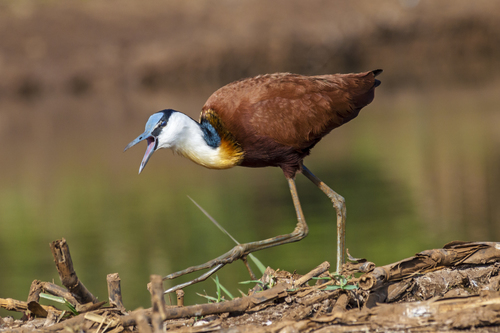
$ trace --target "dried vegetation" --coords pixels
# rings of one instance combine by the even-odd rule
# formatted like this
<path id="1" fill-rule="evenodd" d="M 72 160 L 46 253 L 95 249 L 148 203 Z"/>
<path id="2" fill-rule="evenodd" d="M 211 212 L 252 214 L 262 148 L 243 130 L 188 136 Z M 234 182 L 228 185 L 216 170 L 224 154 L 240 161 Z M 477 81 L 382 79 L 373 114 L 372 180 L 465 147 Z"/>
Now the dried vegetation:
<path id="1" fill-rule="evenodd" d="M 0 331 L 15 329 L 19 331 L 42 330 L 46 331 L 115 332 L 127 331 L 160 332 L 164 330 L 179 332 L 208 332 L 216 330 L 230 332 L 317 332 L 335 331 L 362 332 L 379 330 L 404 331 L 422 330 L 429 331 L 448 331 L 483 328 L 500 331 L 500 264 L 500 243 L 484 242 L 453 242 L 445 245 L 443 249 L 428 250 L 394 264 L 378 267 L 364 259 L 350 258 L 350 262 L 343 266 L 342 276 L 349 276 L 347 284 L 339 284 L 335 278 L 316 280 L 316 284 L 308 285 L 312 278 L 319 277 L 330 277 L 328 262 L 324 262 L 308 273 L 303 275 L 268 268 L 257 286 L 246 295 L 232 300 L 189 306 L 182 306 L 183 292 L 178 292 L 178 306 L 165 306 L 162 277 L 152 275 L 148 288 L 151 294 L 152 308 L 128 311 L 122 302 L 119 275 L 115 274 L 108 275 L 109 304 L 99 302 L 76 276 L 67 242 L 63 239 L 51 243 L 52 253 L 64 288 L 49 282 L 33 281 L 27 301 L 0 299 L 0 305 L 9 310 L 23 312 L 24 316 L 20 321 L 5 317 L 0 323 Z M 76 309 L 74 313 L 39 304 L 42 292 L 62 297 Z"/>

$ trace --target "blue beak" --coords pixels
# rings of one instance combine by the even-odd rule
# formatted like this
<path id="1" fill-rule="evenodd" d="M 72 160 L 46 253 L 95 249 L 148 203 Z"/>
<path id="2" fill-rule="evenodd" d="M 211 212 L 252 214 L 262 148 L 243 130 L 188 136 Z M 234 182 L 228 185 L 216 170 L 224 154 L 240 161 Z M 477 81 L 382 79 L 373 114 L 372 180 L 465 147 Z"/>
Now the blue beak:
<path id="1" fill-rule="evenodd" d="M 161 115 L 155 114 L 150 117 L 145 127 L 145 132 L 138 137 L 127 145 L 124 150 L 125 151 L 131 147 L 144 140 L 148 141 L 147 142 L 147 149 L 144 156 L 139 169 L 139 175 L 144 168 L 157 147 L 157 139 L 153 132 L 155 130 L 159 120 L 161 119 Z"/>
<path id="2" fill-rule="evenodd" d="M 139 174 L 141 173 L 143 169 L 146 165 L 156 148 L 156 143 L 157 141 L 155 137 L 151 136 L 151 134 L 145 132 L 126 146 L 127 147 L 123 150 L 125 151 L 131 147 L 144 140 L 147 140 L 147 149 L 140 166 L 139 170 Z"/>

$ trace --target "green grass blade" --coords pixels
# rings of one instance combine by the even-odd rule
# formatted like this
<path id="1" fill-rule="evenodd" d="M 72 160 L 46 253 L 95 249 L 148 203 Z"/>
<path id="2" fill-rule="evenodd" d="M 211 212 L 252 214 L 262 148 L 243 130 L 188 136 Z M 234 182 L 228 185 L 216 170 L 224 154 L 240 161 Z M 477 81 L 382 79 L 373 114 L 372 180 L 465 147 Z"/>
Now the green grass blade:
<path id="1" fill-rule="evenodd" d="M 64 298 L 66 306 L 69 308 L 69 309 L 75 316 L 79 314 L 79 313 L 73 305 L 65 299 Z"/>
<path id="2" fill-rule="evenodd" d="M 220 286 L 222 291 L 232 300 L 234 299 L 233 295 L 229 292 L 227 288 L 226 288 L 221 284 Z"/>
<path id="3" fill-rule="evenodd" d="M 215 279 L 213 279 L 216 285 L 217 292 L 216 290 L 217 298 L 217 303 L 220 303 L 221 299 L 221 284 L 220 284 L 218 276 L 216 275 Z"/>
<path id="4" fill-rule="evenodd" d="M 40 293 L 40 297 L 45 299 L 49 300 L 63 304 L 66 304 L 66 300 L 62 297 L 56 296 L 49 294 L 44 293 Z"/>
<path id="5" fill-rule="evenodd" d="M 341 286 L 337 285 L 331 285 L 327 286 L 323 289 L 321 289 L 327 291 L 332 290 L 336 290 L 341 288 Z"/>
<path id="6" fill-rule="evenodd" d="M 208 212 L 203 209 L 196 201 L 189 196 L 187 197 L 206 215 L 210 221 L 211 221 L 224 233 L 229 237 L 238 245 L 240 245 L 240 243 L 224 228 L 210 215 L 209 216 Z"/>
<path id="7" fill-rule="evenodd" d="M 263 285 L 264 283 L 262 281 L 258 280 L 250 280 L 246 281 L 237 282 L 240 284 L 244 284 L 257 283 Z"/>
<path id="8" fill-rule="evenodd" d="M 333 280 L 329 277 L 312 277 L 312 279 L 317 280 Z"/>
<path id="9" fill-rule="evenodd" d="M 74 315 L 78 315 L 79 313 L 72 304 L 65 299 L 65 298 L 44 293 L 40 293 L 40 297 L 45 299 L 63 304 L 65 304 L 68 308 Z"/>
<path id="10" fill-rule="evenodd" d="M 205 210 L 193 199 L 189 196 L 187 197 L 206 215 L 209 220 L 213 223 L 224 233 L 229 237 L 238 245 L 240 245 L 240 243 L 223 227 Z M 266 270 L 266 266 L 263 265 L 261 261 L 256 258 L 253 254 L 249 254 L 250 259 L 252 260 L 262 274 L 264 274 L 265 270 Z"/>
<path id="11" fill-rule="evenodd" d="M 358 286 L 356 285 L 347 285 L 342 288 L 345 290 L 353 290 L 358 289 Z"/>
<path id="12" fill-rule="evenodd" d="M 217 298 L 207 295 L 199 294 L 201 293 L 195 293 L 199 296 L 207 299 L 208 301 L 217 302 Z"/>
<path id="13" fill-rule="evenodd" d="M 257 259 L 254 255 L 250 253 L 248 256 L 254 263 L 257 267 L 261 273 L 263 276 L 267 267 L 263 265 L 261 261 Z"/>

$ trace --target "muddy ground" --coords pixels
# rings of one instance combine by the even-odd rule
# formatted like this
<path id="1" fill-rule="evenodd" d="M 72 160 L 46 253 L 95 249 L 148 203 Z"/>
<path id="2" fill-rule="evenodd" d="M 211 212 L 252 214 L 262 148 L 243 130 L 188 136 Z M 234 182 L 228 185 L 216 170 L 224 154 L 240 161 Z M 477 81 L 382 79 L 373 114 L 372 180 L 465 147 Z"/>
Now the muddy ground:
<path id="1" fill-rule="evenodd" d="M 394 264 L 378 267 L 365 259 L 351 258 L 339 276 L 329 273 L 330 264 L 325 262 L 303 275 L 268 268 L 258 284 L 245 295 L 229 300 L 222 299 L 205 304 L 182 306 L 183 290 L 176 293 L 179 302 L 177 306 L 165 306 L 162 277 L 152 276 L 148 288 L 151 292 L 152 308 L 131 310 L 123 308 L 118 274 L 108 274 L 109 302 L 98 302 L 79 280 L 74 271 L 66 240 L 62 239 L 52 243 L 51 247 L 62 282 L 66 289 L 49 282 L 33 281 L 27 301 L 0 299 L 0 305 L 9 310 L 23 312 L 23 318 L 15 321 L 12 317 L 0 318 L 0 331 L 15 330 L 19 332 L 41 330 L 57 332 L 120 332 L 124 331 L 157 332 L 165 330 L 175 332 L 320 332 L 341 331 L 345 332 L 388 331 L 453 331 L 500 332 L 500 263 L 500 243 L 484 242 L 452 242 L 439 249 L 424 251 Z M 73 314 L 45 305 L 40 300 L 40 292 L 63 296 L 75 309 Z"/>

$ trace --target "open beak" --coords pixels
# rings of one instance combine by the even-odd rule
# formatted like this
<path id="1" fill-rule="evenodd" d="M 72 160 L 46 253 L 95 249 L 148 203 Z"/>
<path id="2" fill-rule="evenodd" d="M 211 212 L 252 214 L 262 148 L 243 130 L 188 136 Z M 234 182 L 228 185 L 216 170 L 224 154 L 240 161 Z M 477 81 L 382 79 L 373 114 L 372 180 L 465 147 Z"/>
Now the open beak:
<path id="1" fill-rule="evenodd" d="M 153 136 L 150 130 L 146 130 L 146 131 L 134 140 L 127 145 L 124 150 L 125 151 L 131 147 L 144 140 L 148 141 L 147 142 L 147 148 L 139 169 L 139 174 L 140 174 L 152 155 L 156 149 L 157 145 L 157 138 Z"/>

